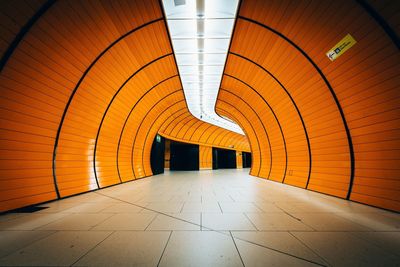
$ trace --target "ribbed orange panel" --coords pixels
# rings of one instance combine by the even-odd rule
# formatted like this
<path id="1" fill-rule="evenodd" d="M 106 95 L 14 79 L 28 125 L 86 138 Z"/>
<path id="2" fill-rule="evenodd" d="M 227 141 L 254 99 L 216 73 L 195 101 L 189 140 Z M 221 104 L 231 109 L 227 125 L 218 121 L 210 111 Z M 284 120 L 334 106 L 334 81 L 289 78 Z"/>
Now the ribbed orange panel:
<path id="1" fill-rule="evenodd" d="M 170 151 L 170 147 L 171 141 L 167 139 L 165 139 L 165 149 L 164 164 L 164 168 L 166 169 L 170 169 L 170 160 L 171 156 Z"/>
<path id="2" fill-rule="evenodd" d="M 71 94 L 76 87 L 80 79 L 86 75 L 79 86 L 68 110 L 61 132 L 57 153 L 56 172 L 62 196 L 97 188 L 93 175 L 93 149 L 100 120 L 113 94 L 122 83 L 123 77 L 135 70 L 134 66 L 140 67 L 155 55 L 166 51 L 171 52 L 163 20 L 152 29 L 144 27 L 142 36 L 137 34 L 135 39 L 121 41 L 108 51 L 104 52 L 110 45 L 123 35 L 144 24 L 163 17 L 158 1 L 115 2 L 85 1 L 78 2 L 58 1 L 36 21 L 13 52 L 0 75 L 1 97 L 0 101 L 1 115 L 0 145 L 3 151 L 0 169 L 1 182 L 1 199 L 0 210 L 7 210 L 56 198 L 52 172 L 54 144 L 61 118 Z M 22 2 L 6 2 L 11 8 L 1 9 L 21 25 L 15 24 L 9 28 L 9 19 L 1 18 L 2 29 L 9 29 L 9 36 L 5 34 L 3 40 L 10 43 L 11 39 L 42 4 L 38 1 Z M 100 58 L 89 72 L 89 66 L 100 56 Z M 132 49 L 136 49 L 134 58 L 130 56 Z M 155 44 L 160 46 L 148 51 Z M 163 36 L 155 36 L 163 32 Z M 128 59 L 133 61 L 127 64 Z"/>
<path id="3" fill-rule="evenodd" d="M 38 17 L 34 17 L 46 1 L 29 1 L 2 1 L 0 20 L 0 56 L 12 50 L 0 75 L 0 211 L 55 199 L 57 186 L 62 197 L 126 181 L 151 175 L 150 160 L 151 143 L 158 132 L 169 139 L 203 145 L 252 152 L 251 174 L 329 194 L 389 209 L 400 211 L 400 108 L 400 53 L 387 32 L 399 33 L 400 5 L 395 1 L 366 1 L 382 19 L 377 21 L 358 1 L 290 1 L 242 0 L 216 108 L 218 113 L 235 121 L 244 129 L 246 137 L 197 120 L 188 112 L 159 1 L 57 1 Z M 332 63 L 325 54 L 349 32 L 358 42 Z M 30 21 L 34 22 L 27 28 L 22 27 Z M 16 42 L 16 36 L 22 36 L 22 41 Z"/>
<path id="4" fill-rule="evenodd" d="M 165 121 L 166 118 L 170 117 L 171 113 L 180 110 L 185 110 L 185 103 L 183 99 L 183 93 L 180 86 L 179 78 L 175 77 L 165 82 L 162 90 L 153 90 L 135 106 L 135 111 L 127 120 L 125 129 L 122 134 L 118 157 L 118 167 L 120 171 L 121 179 L 125 181 L 152 175 L 149 161 L 150 157 L 151 146 L 158 129 L 154 132 L 154 127 L 160 127 L 157 121 Z"/>
<path id="5" fill-rule="evenodd" d="M 1 9 L 0 18 L 1 23 L 0 26 L 0 36 L 3 36 L 0 40 L 0 57 L 2 56 L 13 41 L 15 37 L 20 31 L 23 26 L 26 25 L 29 20 L 41 7 L 46 1 L 44 0 L 21 0 L 19 1 L 0 1 L 0 11 Z"/>
<path id="6" fill-rule="evenodd" d="M 199 164 L 200 170 L 208 170 L 212 169 L 212 147 L 204 146 L 199 146 Z"/>
<path id="7" fill-rule="evenodd" d="M 271 161 L 271 151 L 269 145 L 265 147 L 260 147 L 258 139 L 257 134 L 252 126 L 252 123 L 234 106 L 226 102 L 219 101 L 216 111 L 221 115 L 231 119 L 237 123 L 243 129 L 246 134 L 248 138 L 252 153 L 255 159 L 253 163 L 253 167 L 250 171 L 251 175 L 262 177 L 261 166 L 264 161 L 264 167 L 266 166 L 265 170 L 268 170 L 268 174 L 272 168 Z M 264 153 L 269 153 L 267 157 L 260 156 Z M 265 164 L 265 160 L 269 160 L 269 164 Z"/>
<path id="8" fill-rule="evenodd" d="M 236 168 L 238 169 L 242 169 L 243 167 L 243 163 L 242 152 L 240 151 L 236 151 L 236 164 L 237 162 L 236 166 L 237 164 Z"/>
<path id="9" fill-rule="evenodd" d="M 231 89 L 228 91 L 222 91 L 242 99 L 249 104 L 253 112 L 257 112 L 257 117 L 262 120 L 263 126 L 258 132 L 267 132 L 272 147 L 273 167 L 274 167 L 269 178 L 276 181 L 283 181 L 284 178 L 286 183 L 305 188 L 308 177 L 310 163 L 305 131 L 302 126 L 300 118 L 285 89 L 268 73 L 259 66 L 252 62 L 239 56 L 231 54 L 228 58 L 228 61 L 222 86 Z M 280 166 L 278 171 L 275 169 Z"/>
<path id="10" fill-rule="evenodd" d="M 236 121 L 245 131 L 251 145 L 252 151 L 255 156 L 253 169 L 249 172 L 252 174 L 260 177 L 269 178 L 272 173 L 280 172 L 280 177 L 282 178 L 283 169 L 282 165 L 275 165 L 271 164 L 272 155 L 270 135 L 267 131 L 260 118 L 249 103 L 244 102 L 244 100 L 236 95 L 229 92 L 222 88 L 219 94 L 219 100 L 217 104 L 217 112 L 224 116 L 229 117 Z"/>
<path id="11" fill-rule="evenodd" d="M 152 108 L 152 105 L 174 90 L 179 90 L 180 86 L 174 61 L 172 55 L 159 60 L 144 68 L 125 84 L 116 97 L 110 107 L 100 130 L 98 141 L 96 159 L 100 164 L 96 164 L 96 168 L 100 186 L 105 186 L 119 182 L 120 176 L 119 170 L 121 167 L 116 156 L 119 152 L 120 148 L 121 138 L 125 131 L 133 132 L 132 125 L 128 124 L 129 118 L 141 123 L 142 128 L 147 126 L 145 122 L 142 122 L 143 113 Z M 142 140 L 143 136 L 137 135 L 135 139 Z"/>
<path id="12" fill-rule="evenodd" d="M 191 115 L 187 109 L 185 112 L 181 112 L 173 117 L 165 121 L 162 125 L 158 133 L 169 139 L 177 141 L 222 148 L 234 150 L 236 148 L 245 151 L 250 151 L 249 141 L 248 143 L 246 136 L 235 133 L 199 120 Z M 224 138 L 228 136 L 230 138 Z"/>
<path id="13" fill-rule="evenodd" d="M 145 92 L 152 85 L 166 77 L 177 74 L 171 56 L 165 56 L 172 52 L 170 47 L 164 22 L 160 21 L 151 24 L 132 33 L 116 44 L 93 66 L 77 90 L 71 103 L 63 125 L 58 146 L 56 166 L 57 181 L 61 196 L 75 194 L 97 188 L 96 181 L 96 176 L 100 187 L 111 185 L 119 182 L 118 176 L 115 171 L 116 157 L 116 141 L 118 133 L 112 131 L 121 127 L 126 117 L 120 115 L 127 114 L 134 103 L 133 99 L 139 99 Z M 138 108 L 142 113 L 151 107 L 152 100 L 146 98 L 141 101 L 142 106 Z M 93 166 L 94 161 L 89 157 L 93 157 L 94 148 L 98 149 L 100 144 L 102 147 L 95 159 L 96 166 Z M 106 116 L 105 127 L 100 128 L 104 116 Z M 129 95 L 129 91 L 133 90 L 132 83 L 137 90 Z M 82 119 L 86 119 L 89 123 L 82 124 Z M 162 70 L 168 74 L 162 75 L 158 72 Z M 115 59 L 118 59 L 119 64 L 115 66 Z M 100 139 L 104 139 L 103 144 L 98 143 Z M 106 127 L 110 127 L 112 132 L 108 132 Z M 144 174 L 140 172 L 136 175 L 140 177 Z M 81 174 L 76 176 L 75 171 Z M 115 139 L 112 144 L 110 139 Z M 146 100 L 148 105 L 144 107 Z M 98 136 L 98 130 L 102 130 Z M 128 96 L 134 98 L 129 100 Z M 96 167 L 96 174 L 93 172 Z M 157 94 L 155 99 L 159 99 Z"/>
<path id="14" fill-rule="evenodd" d="M 312 157 L 312 171 L 308 188 L 314 190 L 346 198 L 350 187 L 351 170 L 350 137 L 354 148 L 355 170 L 354 181 L 350 199 L 373 205 L 400 211 L 399 177 L 400 143 L 398 138 L 400 113 L 398 108 L 400 56 L 393 42 L 373 17 L 359 3 L 346 1 L 332 2 L 278 1 L 244 0 L 241 6 L 230 52 L 238 54 L 249 59 L 270 72 L 284 85 L 297 105 L 308 132 Z M 332 62 L 324 54 L 344 37 L 348 32 L 356 39 L 357 44 L 339 58 Z M 260 75 L 246 76 L 245 69 L 238 67 L 238 71 L 230 74 L 252 85 L 261 93 L 274 89 L 270 86 L 256 85 Z M 398 25 L 399 17 L 392 14 L 399 14 L 400 6 L 392 3 L 389 14 L 381 5 L 381 15 L 387 16 L 389 25 Z M 346 134 L 344 122 L 348 125 L 349 135 Z M 338 103 L 333 100 L 336 94 Z M 266 100 L 272 103 L 272 97 Z M 344 116 L 340 115 L 340 107 Z"/>

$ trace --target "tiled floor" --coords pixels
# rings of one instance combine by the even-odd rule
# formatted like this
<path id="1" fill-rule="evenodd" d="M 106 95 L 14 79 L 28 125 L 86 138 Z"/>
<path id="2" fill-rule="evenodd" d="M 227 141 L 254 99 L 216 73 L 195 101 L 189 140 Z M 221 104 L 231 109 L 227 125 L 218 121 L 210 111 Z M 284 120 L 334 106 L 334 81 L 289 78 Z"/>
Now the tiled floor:
<path id="1" fill-rule="evenodd" d="M 400 215 L 382 210 L 297 188 L 249 176 L 246 170 L 220 170 L 195 172 L 171 172 L 42 205 L 49 208 L 30 214 L 7 214 L 0 216 L 0 265 L 6 266 L 202 266 L 361 266 L 400 266 Z"/>

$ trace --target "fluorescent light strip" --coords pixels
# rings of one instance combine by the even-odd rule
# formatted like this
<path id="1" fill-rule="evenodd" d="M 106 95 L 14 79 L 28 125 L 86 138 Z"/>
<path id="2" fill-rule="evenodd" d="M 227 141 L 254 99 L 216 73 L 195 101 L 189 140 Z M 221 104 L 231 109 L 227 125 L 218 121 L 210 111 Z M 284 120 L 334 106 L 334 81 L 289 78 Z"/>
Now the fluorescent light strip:
<path id="1" fill-rule="evenodd" d="M 238 4 L 238 0 L 163 0 L 164 9 L 166 14 L 169 30 L 186 99 L 189 110 L 193 115 L 201 120 L 238 133 L 244 134 L 241 128 L 235 123 L 220 116 L 215 113 L 215 105 L 220 85 L 228 51 Z"/>

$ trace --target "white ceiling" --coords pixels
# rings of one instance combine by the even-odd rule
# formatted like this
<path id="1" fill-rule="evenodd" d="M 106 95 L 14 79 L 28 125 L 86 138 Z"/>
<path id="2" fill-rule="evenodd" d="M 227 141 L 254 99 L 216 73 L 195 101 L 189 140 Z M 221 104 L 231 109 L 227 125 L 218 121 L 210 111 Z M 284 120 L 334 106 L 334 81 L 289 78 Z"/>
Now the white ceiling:
<path id="1" fill-rule="evenodd" d="M 193 115 L 201 120 L 238 133 L 244 135 L 242 129 L 235 123 L 221 117 L 215 113 L 215 105 L 226 59 L 234 24 L 238 4 L 238 0 L 163 0 L 164 9 L 166 14 L 168 26 L 185 96 L 189 110 Z"/>

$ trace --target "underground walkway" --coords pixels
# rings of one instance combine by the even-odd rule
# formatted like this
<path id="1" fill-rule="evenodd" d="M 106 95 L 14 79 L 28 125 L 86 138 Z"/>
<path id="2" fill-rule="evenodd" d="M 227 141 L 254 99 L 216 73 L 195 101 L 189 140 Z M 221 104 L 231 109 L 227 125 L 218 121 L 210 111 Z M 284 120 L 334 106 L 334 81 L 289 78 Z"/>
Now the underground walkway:
<path id="1" fill-rule="evenodd" d="M 191 172 L 171 172 L 40 205 L 47 208 L 31 213 L 10 213 L 0 216 L 0 266 L 6 266 L 154 266 L 352 266 L 398 266 L 400 259 L 400 215 L 395 213 L 282 184 L 250 176 L 247 169 Z"/>

